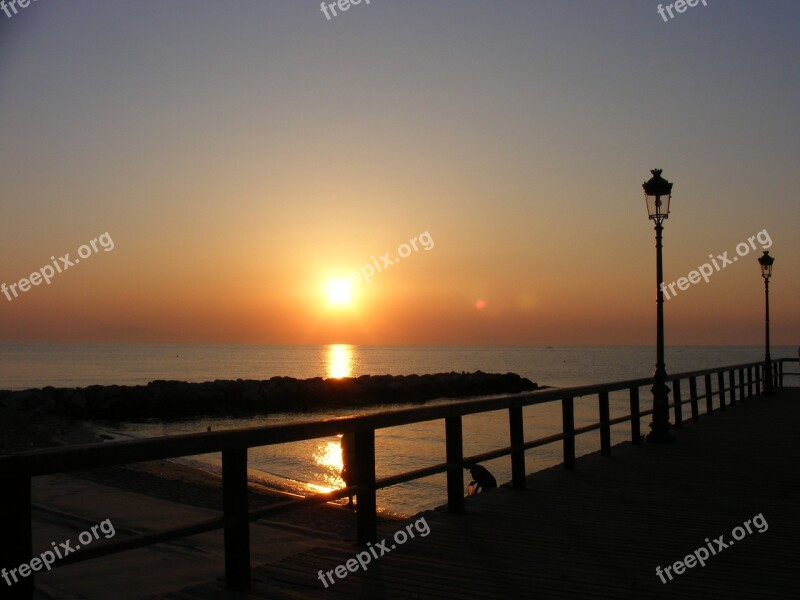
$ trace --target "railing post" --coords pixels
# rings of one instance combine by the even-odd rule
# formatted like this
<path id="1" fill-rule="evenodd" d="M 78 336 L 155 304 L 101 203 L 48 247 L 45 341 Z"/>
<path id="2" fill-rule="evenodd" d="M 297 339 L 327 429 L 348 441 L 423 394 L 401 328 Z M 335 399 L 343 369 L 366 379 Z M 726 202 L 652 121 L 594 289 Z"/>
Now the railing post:
<path id="1" fill-rule="evenodd" d="M 518 490 L 524 490 L 526 486 L 526 476 L 524 444 L 523 408 L 520 406 L 509 407 L 510 445 L 512 449 L 511 456 L 512 478 L 512 488 Z"/>
<path id="2" fill-rule="evenodd" d="M 377 506 L 375 480 L 375 430 L 356 431 L 355 440 L 356 482 L 357 486 L 356 498 L 357 502 L 356 508 L 357 518 L 358 542 L 360 546 L 377 540 L 377 519 L 376 514 Z"/>
<path id="3" fill-rule="evenodd" d="M 778 363 L 777 367 L 778 371 L 778 387 L 783 387 L 784 373 L 784 361 L 780 360 Z"/>
<path id="4" fill-rule="evenodd" d="M 758 365 L 755 369 L 755 389 L 758 395 L 761 395 L 762 388 L 761 381 L 762 377 L 761 374 L 763 369 L 763 376 L 766 383 L 768 375 L 765 365 Z"/>
<path id="5" fill-rule="evenodd" d="M 720 370 L 717 374 L 718 389 L 720 404 L 720 410 L 726 410 L 725 393 L 725 387 L 724 372 Z"/>
<path id="6" fill-rule="evenodd" d="M 639 387 L 631 387 L 630 390 L 631 440 L 634 445 L 640 445 L 642 440 L 640 429 L 640 418 L 639 395 Z"/>
<path id="7" fill-rule="evenodd" d="M 689 377 L 690 391 L 690 396 L 692 419 L 694 421 L 699 421 L 698 398 L 696 381 L 696 377 Z"/>
<path id="8" fill-rule="evenodd" d="M 4 473 L 2 477 L 4 490 L 0 496 L 0 509 L 5 520 L 4 540 L 0 545 L 0 567 L 9 571 L 31 561 L 32 552 L 31 497 L 31 476 L 15 473 L 10 475 Z M 19 581 L 4 591 L 2 597 L 12 600 L 31 600 L 34 596 L 34 573 L 32 572 L 26 577 L 19 577 Z M 0 586 L 6 589 L 6 582 L 0 579 Z"/>
<path id="9" fill-rule="evenodd" d="M 706 373 L 704 377 L 704 381 L 706 401 L 706 410 L 709 415 L 713 414 L 713 398 L 711 377 L 710 373 Z"/>
<path id="10" fill-rule="evenodd" d="M 729 379 L 730 405 L 734 406 L 736 402 L 736 385 L 735 372 L 732 368 L 729 372 Z"/>
<path id="11" fill-rule="evenodd" d="M 747 368 L 747 381 L 748 397 L 752 399 L 754 395 L 753 390 L 753 372 L 752 365 Z"/>
<path id="12" fill-rule="evenodd" d="M 746 399 L 745 388 L 745 381 L 744 368 L 739 368 L 739 397 L 740 401 L 744 401 Z"/>
<path id="13" fill-rule="evenodd" d="M 676 379 L 672 381 L 673 386 L 674 408 L 674 419 L 676 428 L 681 428 L 683 420 L 682 415 L 682 400 L 680 379 Z"/>
<path id="14" fill-rule="evenodd" d="M 247 465 L 247 448 L 222 450 L 223 509 L 225 518 L 224 536 L 226 587 L 231 590 L 244 591 L 250 589 L 250 552 L 248 506 Z"/>
<path id="15" fill-rule="evenodd" d="M 573 398 L 562 398 L 562 431 L 564 435 L 563 444 L 564 468 L 568 470 L 574 469 L 575 459 L 574 411 L 574 405 Z"/>
<path id="16" fill-rule="evenodd" d="M 452 513 L 461 513 L 464 509 L 464 482 L 463 463 L 462 417 L 460 415 L 445 418 L 446 446 L 446 462 L 448 463 L 447 478 L 448 511 Z"/>
<path id="17" fill-rule="evenodd" d="M 609 399 L 609 392 L 600 392 L 598 397 L 599 401 L 600 438 L 601 446 L 601 454 L 607 456 L 611 454 L 611 447 L 610 426 L 608 422 L 610 420 Z"/>

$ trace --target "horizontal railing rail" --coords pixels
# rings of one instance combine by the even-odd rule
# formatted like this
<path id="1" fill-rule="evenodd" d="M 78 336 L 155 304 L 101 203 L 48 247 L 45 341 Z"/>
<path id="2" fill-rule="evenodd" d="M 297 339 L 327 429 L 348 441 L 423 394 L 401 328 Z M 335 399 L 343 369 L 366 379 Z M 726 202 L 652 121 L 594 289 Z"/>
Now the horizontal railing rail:
<path id="1" fill-rule="evenodd" d="M 563 463 L 566 470 L 575 468 L 575 438 L 580 435 L 599 430 L 601 454 L 611 454 L 611 426 L 630 422 L 632 444 L 641 444 L 640 420 L 653 412 L 639 409 L 639 388 L 653 384 L 653 377 L 565 388 L 549 388 L 525 393 L 301 423 L 179 435 L 160 438 L 90 444 L 33 451 L 0 457 L 0 470 L 7 492 L 0 496 L 0 505 L 9 525 L 0 553 L 2 567 L 15 567 L 31 560 L 31 477 L 218 452 L 222 454 L 223 515 L 202 522 L 107 543 L 75 553 L 53 564 L 52 568 L 220 529 L 224 529 L 226 585 L 233 590 L 245 590 L 250 584 L 249 521 L 340 499 L 355 493 L 359 502 L 356 513 L 359 544 L 377 541 L 376 490 L 443 473 L 447 475 L 447 505 L 450 512 L 458 513 L 464 510 L 464 464 L 511 456 L 512 488 L 525 489 L 525 451 L 559 442 L 563 443 Z M 284 501 L 252 510 L 248 508 L 247 451 L 253 448 L 321 438 L 344 433 L 355 434 L 356 483 L 346 488 Z M 689 404 L 692 421 L 700 419 L 700 402 L 704 400 L 706 416 L 760 393 L 767 369 L 762 361 L 669 375 L 673 396 L 669 408 L 673 411 L 675 428 L 683 427 L 683 407 Z M 438 420 L 445 421 L 445 462 L 377 479 L 375 473 L 375 431 L 391 427 Z M 507 409 L 509 417 L 509 445 L 473 456 L 463 456 L 462 423 L 463 416 Z M 525 441 L 523 427 L 523 407 L 561 401 L 562 411 L 562 433 Z M 574 399 L 595 395 L 598 399 L 598 422 L 575 427 Z M 621 391 L 629 392 L 630 414 L 610 419 L 609 395 Z M 32 598 L 34 580 L 32 574 L 11 588 L 13 598 Z M 783 386 L 784 364 L 798 359 L 774 359 L 770 373 L 775 387 Z M 689 381 L 689 397 L 684 398 L 683 381 Z M 703 394 L 697 392 L 697 379 L 703 380 Z"/>
<path id="2" fill-rule="evenodd" d="M 782 383 L 779 384 L 782 385 L 783 378 L 786 376 L 796 376 L 800 375 L 800 371 L 794 372 L 784 372 L 784 363 L 798 363 L 800 366 L 800 358 L 796 359 L 778 359 L 778 381 Z"/>

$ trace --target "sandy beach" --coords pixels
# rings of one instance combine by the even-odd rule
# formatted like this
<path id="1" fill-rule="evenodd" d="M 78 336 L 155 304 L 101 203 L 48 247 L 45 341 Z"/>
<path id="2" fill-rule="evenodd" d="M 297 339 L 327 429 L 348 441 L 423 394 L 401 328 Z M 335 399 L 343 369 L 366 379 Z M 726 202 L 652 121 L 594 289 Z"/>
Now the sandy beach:
<path id="1" fill-rule="evenodd" d="M 114 540 L 208 519 L 220 515 L 222 503 L 220 476 L 168 461 L 151 461 L 131 465 L 33 478 L 33 556 L 65 540 L 75 540 L 80 533 L 107 519 L 114 525 Z M 224 577 L 223 537 L 221 530 L 59 568 L 55 563 L 52 571 L 37 573 L 37 598 L 68 600 L 72 599 L 141 598 Z M 280 515 L 251 525 L 253 565 L 277 560 L 316 547 L 355 545 L 355 512 L 335 504 L 327 504 Z M 88 425 L 47 416 L 4 410 L 0 416 L 3 424 L 0 451 L 4 454 L 47 447 L 102 442 Z M 285 500 L 285 494 L 251 485 L 250 508 Z M 95 544 L 103 544 L 103 536 Z"/>

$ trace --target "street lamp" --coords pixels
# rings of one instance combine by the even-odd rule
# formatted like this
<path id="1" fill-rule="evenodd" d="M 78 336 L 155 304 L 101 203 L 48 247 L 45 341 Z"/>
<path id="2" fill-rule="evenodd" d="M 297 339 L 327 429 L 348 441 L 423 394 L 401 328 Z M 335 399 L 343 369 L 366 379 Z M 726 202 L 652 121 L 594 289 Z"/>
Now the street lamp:
<path id="1" fill-rule="evenodd" d="M 664 356 L 664 331 L 663 308 L 664 300 L 663 287 L 662 242 L 663 221 L 668 218 L 673 184 L 661 177 L 662 169 L 652 169 L 652 178 L 643 184 L 647 209 L 649 218 L 655 222 L 657 274 L 657 361 L 651 390 L 653 395 L 653 420 L 650 425 L 651 431 L 646 437 L 647 441 L 652 443 L 675 442 L 669 430 L 671 426 L 669 420 L 669 396 L 670 388 L 666 385 L 667 377 Z"/>
<path id="2" fill-rule="evenodd" d="M 761 273 L 764 280 L 765 288 L 765 349 L 764 372 L 764 395 L 770 396 L 774 394 L 772 368 L 770 352 L 769 306 L 769 278 L 771 277 L 774 258 L 770 256 L 768 251 L 764 251 L 762 256 L 758 260 L 761 267 Z"/>

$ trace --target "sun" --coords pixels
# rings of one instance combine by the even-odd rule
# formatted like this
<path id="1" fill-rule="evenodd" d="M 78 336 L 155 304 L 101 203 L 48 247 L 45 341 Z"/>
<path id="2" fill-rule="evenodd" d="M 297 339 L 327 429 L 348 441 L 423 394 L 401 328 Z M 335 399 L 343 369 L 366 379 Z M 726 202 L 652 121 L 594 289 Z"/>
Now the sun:
<path id="1" fill-rule="evenodd" d="M 332 279 L 325 284 L 325 293 L 329 304 L 342 306 L 351 304 L 353 298 L 351 281 L 343 278 L 338 279 Z"/>

